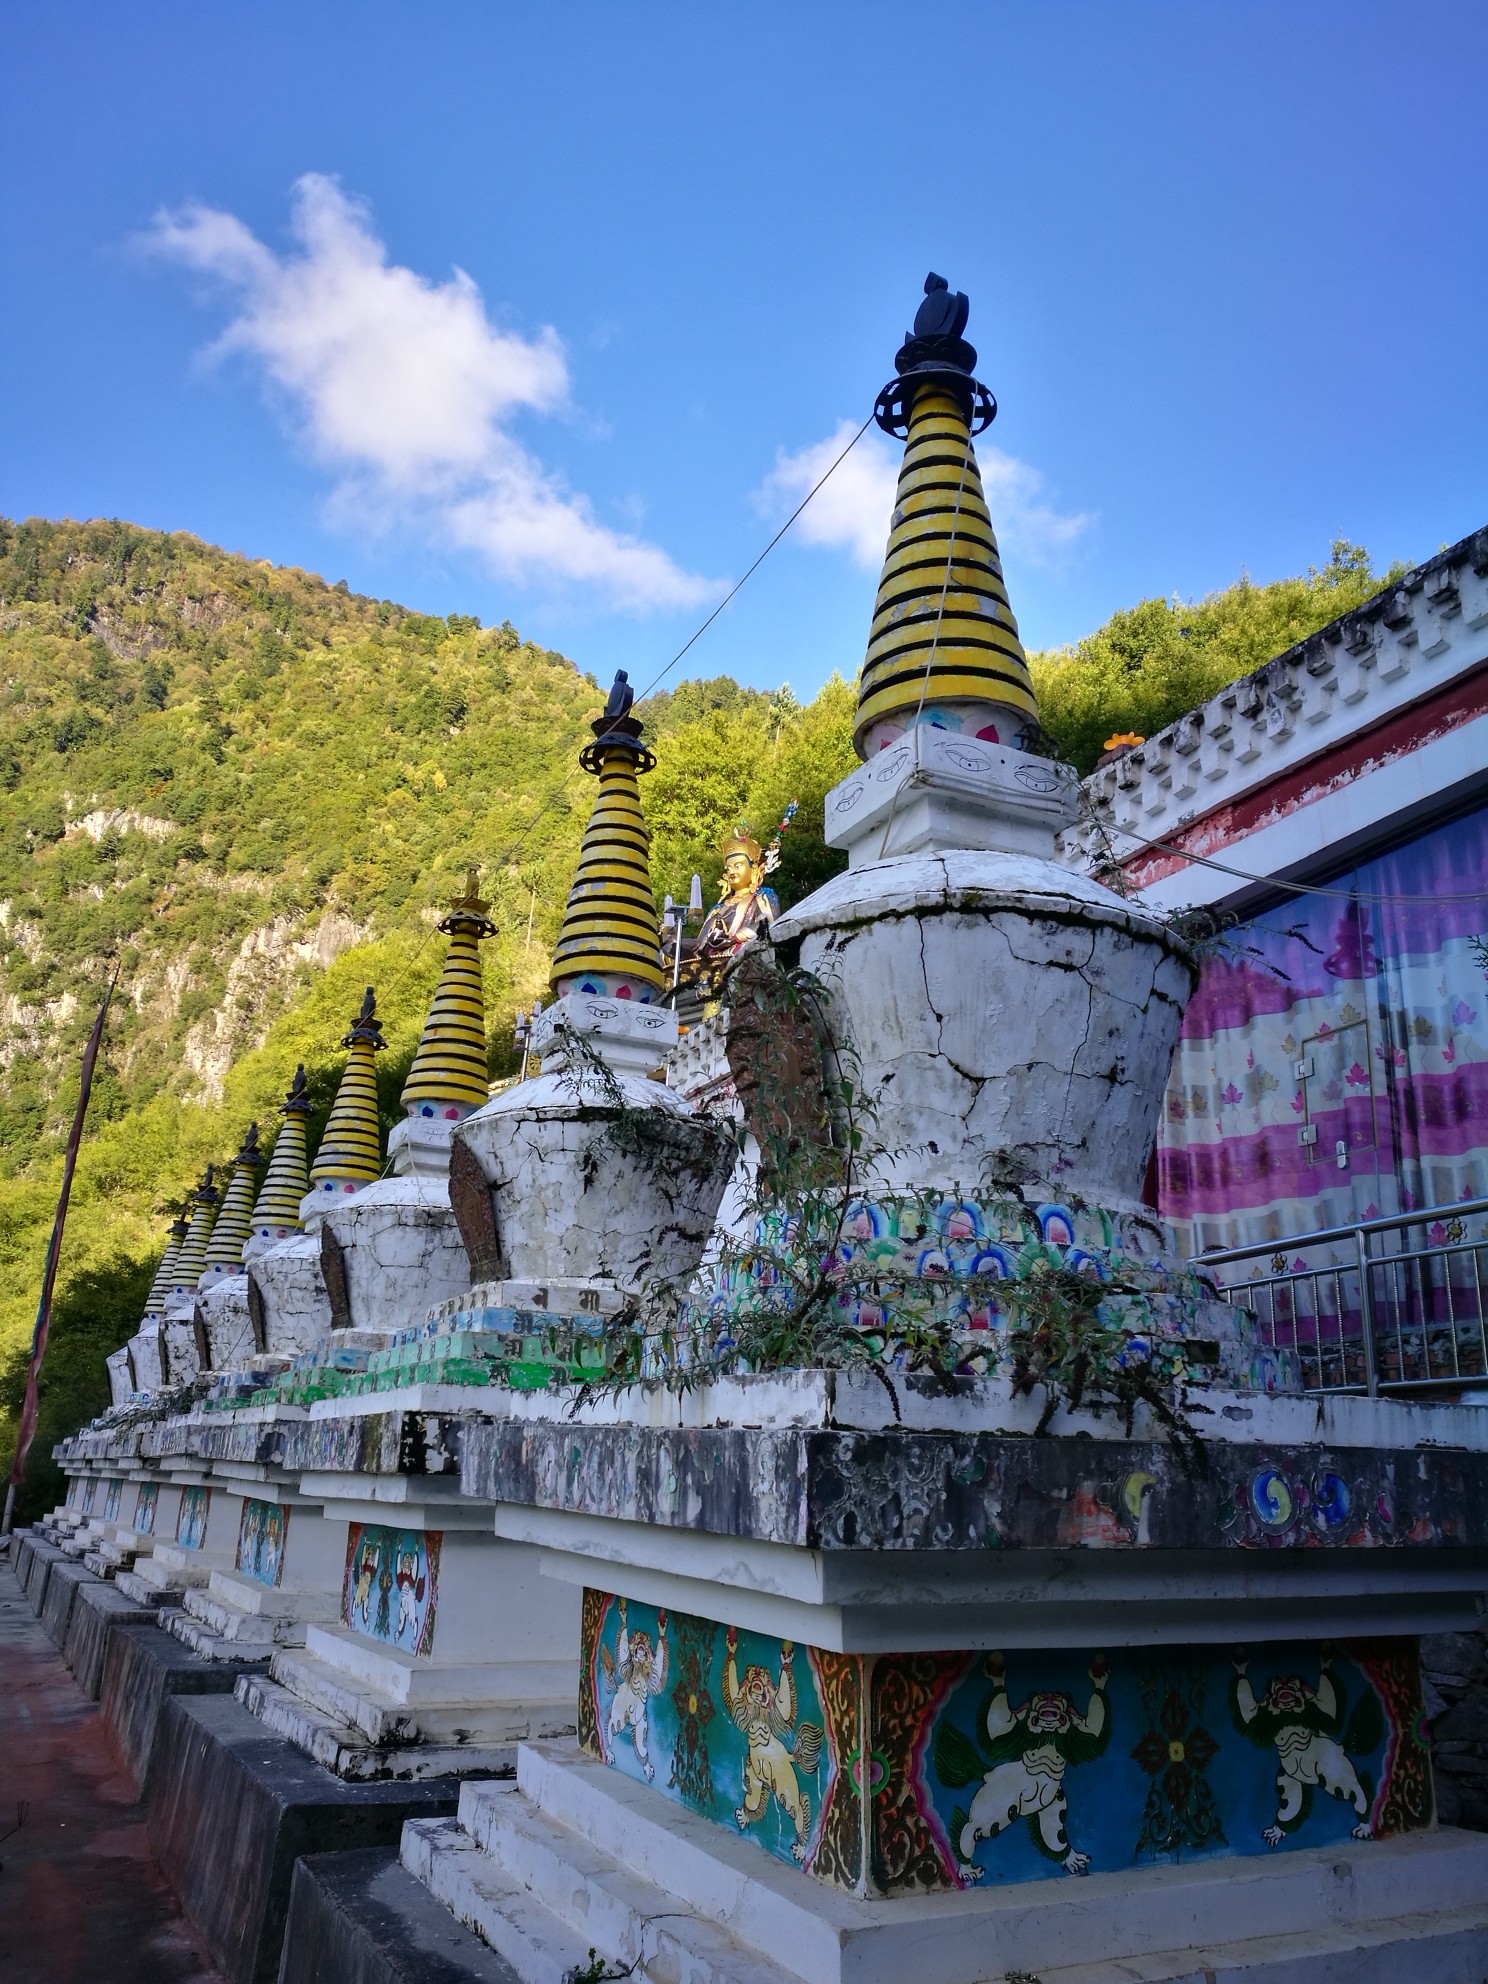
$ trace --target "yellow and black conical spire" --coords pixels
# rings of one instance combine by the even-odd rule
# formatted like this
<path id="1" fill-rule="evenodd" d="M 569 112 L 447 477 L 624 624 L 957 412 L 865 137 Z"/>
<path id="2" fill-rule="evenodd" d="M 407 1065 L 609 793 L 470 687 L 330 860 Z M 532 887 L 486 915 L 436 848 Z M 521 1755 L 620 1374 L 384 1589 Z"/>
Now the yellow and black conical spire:
<path id="1" fill-rule="evenodd" d="M 958 706 L 963 726 L 1014 744 L 1037 727 L 1037 708 L 1024 652 L 1006 592 L 995 535 L 986 504 L 971 438 L 996 416 L 995 400 L 972 375 L 977 352 L 963 337 L 969 309 L 966 297 L 932 274 L 912 332 L 897 355 L 898 375 L 880 396 L 874 412 L 881 429 L 907 441 L 859 692 L 853 739 L 860 756 L 871 754 L 870 734 L 883 723 L 905 727 L 926 710 Z M 980 705 L 986 721 L 964 722 L 974 711 Z"/>
<path id="2" fill-rule="evenodd" d="M 307 1136 L 312 1106 L 308 1096 L 304 1063 L 300 1063 L 281 1110 L 283 1120 L 253 1213 L 252 1231 L 256 1239 L 279 1239 L 299 1230 L 301 1223 L 300 1205 L 309 1188 Z"/>
<path id="3" fill-rule="evenodd" d="M 191 1207 L 190 1225 L 174 1265 L 173 1286 L 177 1292 L 194 1288 L 206 1266 L 207 1252 L 218 1211 L 219 1195 L 213 1183 L 216 1166 L 208 1164 L 201 1183 L 190 1196 L 188 1203 Z"/>
<path id="4" fill-rule="evenodd" d="M 400 1100 L 410 1115 L 457 1119 L 484 1104 L 489 1095 L 481 966 L 477 945 L 496 930 L 486 913 L 489 905 L 477 895 L 478 869 L 469 870 L 464 894 L 456 898 L 438 928 L 450 936 L 449 951 Z"/>
<path id="5" fill-rule="evenodd" d="M 604 714 L 593 722 L 595 740 L 581 752 L 580 765 L 600 780 L 553 959 L 551 981 L 556 994 L 580 988 L 619 994 L 627 983 L 645 998 L 662 991 L 664 981 L 660 963 L 660 933 L 648 867 L 649 836 L 641 812 L 638 777 L 654 768 L 655 758 L 641 743 L 642 724 L 628 714 L 634 698 L 624 671 L 618 672 Z"/>
<path id="6" fill-rule="evenodd" d="M 360 1012 L 341 1044 L 349 1049 L 348 1060 L 310 1176 L 312 1184 L 334 1189 L 338 1186 L 350 1191 L 377 1180 L 382 1168 L 375 1057 L 386 1045 L 381 1036 L 381 1024 L 375 1017 L 375 992 L 368 986 Z"/>
<path id="7" fill-rule="evenodd" d="M 258 1148 L 258 1126 L 255 1121 L 249 1127 L 235 1161 L 235 1168 L 213 1228 L 206 1252 L 206 1268 L 231 1272 L 241 1266 L 244 1244 L 251 1233 L 253 1205 L 264 1160 Z"/>
<path id="8" fill-rule="evenodd" d="M 188 1232 L 188 1222 L 182 1214 L 178 1213 L 169 1230 L 167 1245 L 153 1280 L 144 1309 L 145 1318 L 163 1314 L 168 1296 L 175 1284 L 175 1267 Z"/>

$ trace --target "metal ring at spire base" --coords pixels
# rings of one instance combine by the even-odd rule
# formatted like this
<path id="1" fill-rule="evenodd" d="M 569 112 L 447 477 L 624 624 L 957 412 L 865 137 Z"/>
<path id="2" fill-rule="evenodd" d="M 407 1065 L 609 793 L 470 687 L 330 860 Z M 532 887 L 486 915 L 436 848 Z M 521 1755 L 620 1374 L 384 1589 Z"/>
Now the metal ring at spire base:
<path id="1" fill-rule="evenodd" d="M 634 738 L 608 731 L 593 743 L 584 747 L 579 755 L 579 764 L 584 771 L 597 776 L 602 770 L 606 755 L 613 752 L 624 752 L 632 758 L 636 775 L 643 775 L 653 770 L 657 762 L 655 756 Z"/>
<path id="2" fill-rule="evenodd" d="M 874 404 L 874 420 L 884 432 L 901 439 L 907 437 L 914 401 L 922 390 L 930 386 L 946 392 L 956 400 L 973 436 L 985 430 L 996 418 L 998 404 L 988 388 L 956 366 L 930 363 L 897 375 L 879 394 Z"/>

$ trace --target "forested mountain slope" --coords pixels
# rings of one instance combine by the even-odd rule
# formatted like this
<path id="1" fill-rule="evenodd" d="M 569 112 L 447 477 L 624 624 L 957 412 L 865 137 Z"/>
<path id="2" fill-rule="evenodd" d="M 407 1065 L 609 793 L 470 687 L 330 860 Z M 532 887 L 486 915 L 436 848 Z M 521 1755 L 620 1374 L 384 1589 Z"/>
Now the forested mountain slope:
<path id="1" fill-rule="evenodd" d="M 371 981 L 392 1043 L 379 1068 L 389 1122 L 441 959 L 433 923 L 471 861 L 480 861 L 500 934 L 483 947 L 494 1074 L 509 1068 L 512 1015 L 545 989 L 547 963 L 593 788 L 574 763 L 603 691 L 564 657 L 465 616 L 421 616 L 304 574 L 117 522 L 55 523 L 0 524 L 0 1415 L 17 1397 L 81 1046 L 111 968 L 121 973 L 78 1177 L 62 1273 L 48 1438 L 98 1401 L 102 1355 L 133 1328 L 163 1234 L 162 1214 L 207 1160 L 229 1158 L 249 1117 L 271 1118 L 297 1058 L 305 1060 L 323 1109 L 339 1073 L 338 1039 Z M 792 797 L 801 803 L 778 882 L 785 901 L 798 898 L 839 866 L 820 841 L 821 797 L 851 766 L 852 687 L 834 677 L 808 707 L 716 678 L 653 697 L 643 710 L 660 763 L 644 787 L 656 890 L 682 895 L 695 868 L 712 894 L 719 836 L 742 816 L 765 838 Z M 1048 729 L 1085 770 L 1111 729 L 1151 730 L 1378 589 L 1363 553 L 1340 543 L 1323 571 L 1268 587 L 1241 584 L 1192 606 L 1145 601 L 1072 650 L 1031 657 Z"/>

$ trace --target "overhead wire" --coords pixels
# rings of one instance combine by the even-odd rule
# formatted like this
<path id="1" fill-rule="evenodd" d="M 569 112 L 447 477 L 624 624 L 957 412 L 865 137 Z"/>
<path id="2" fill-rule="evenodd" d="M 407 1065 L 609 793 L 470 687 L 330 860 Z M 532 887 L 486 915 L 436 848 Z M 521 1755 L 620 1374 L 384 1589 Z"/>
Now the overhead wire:
<path id="1" fill-rule="evenodd" d="M 740 577 L 670 659 L 633 700 L 633 708 L 645 702 L 711 626 L 750 579 L 874 422 L 871 413 L 823 472 Z M 504 871 L 532 836 L 545 817 L 559 804 L 579 773 L 576 765 L 549 793 L 525 826 L 492 865 L 495 873 Z M 385 1007 L 411 972 L 438 925 L 431 925 L 382 996 Z M 617 723 L 596 734 L 600 741 L 619 727 Z"/>
<path id="2" fill-rule="evenodd" d="M 1434 891 L 1426 894 L 1386 891 L 1372 891 L 1299 882 L 1280 877 L 1262 875 L 1195 853 L 1178 843 L 1157 839 L 1148 840 L 1118 854 L 1103 821 L 1099 823 L 1113 862 L 1122 867 L 1150 852 L 1161 852 L 1177 856 L 1187 861 L 1278 892 L 1388 905 L 1482 904 L 1488 901 L 1488 891 L 1450 892 Z"/>
<path id="3" fill-rule="evenodd" d="M 870 414 L 740 577 L 671 658 L 634 699 L 633 708 L 645 702 L 723 612 L 759 568 L 831 476 L 861 439 L 875 417 Z M 575 767 L 550 793 L 531 820 L 497 860 L 496 867 L 503 870 L 529 839 L 547 813 L 561 800 L 578 773 Z M 598 740 L 615 733 L 614 727 L 597 733 Z"/>

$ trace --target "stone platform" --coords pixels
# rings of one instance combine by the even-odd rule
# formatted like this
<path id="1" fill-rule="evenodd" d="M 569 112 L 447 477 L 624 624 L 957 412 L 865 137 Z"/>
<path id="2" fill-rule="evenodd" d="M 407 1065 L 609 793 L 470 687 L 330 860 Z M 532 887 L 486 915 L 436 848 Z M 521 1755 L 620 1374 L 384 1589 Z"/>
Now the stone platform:
<path id="1" fill-rule="evenodd" d="M 238 1697 L 268 1726 L 345 1780 L 508 1774 L 514 1766 L 516 1742 L 530 1735 L 560 1733 L 574 1727 L 572 1686 L 558 1694 L 551 1663 L 430 1664 L 341 1627 L 307 1626 L 304 1649 L 276 1652 L 267 1675 L 244 1680 Z M 574 1671 L 565 1667 L 558 1679 L 571 1684 Z"/>
<path id="2" fill-rule="evenodd" d="M 209 1663 L 190 1654 L 156 1625 L 120 1624 L 110 1631 L 100 1686 L 100 1704 L 106 1724 L 137 1792 L 143 1793 L 149 1779 L 157 1734 L 165 1703 L 174 1695 L 230 1693 L 242 1674 L 253 1670 L 253 1663 Z"/>
<path id="3" fill-rule="evenodd" d="M 78 1586 L 62 1651 L 79 1685 L 93 1702 L 100 1699 L 110 1637 L 116 1627 L 126 1625 L 153 1625 L 159 1615 L 154 1607 L 136 1604 L 109 1583 L 97 1582 Z"/>
<path id="4" fill-rule="evenodd" d="M 302 1854 L 394 1843 L 409 1815 L 428 1817 L 453 1810 L 457 1791 L 451 1783 L 345 1784 L 275 1736 L 237 1701 L 215 1693 L 195 1696 L 175 1694 L 165 1701 L 149 1781 L 149 1821 L 152 1843 L 167 1877 L 231 1984 L 272 1984 L 278 1975 L 294 1865 Z"/>
<path id="5" fill-rule="evenodd" d="M 1299 1851 L 1274 1860 L 1213 1860 L 1027 1886 L 878 1901 L 827 1891 L 655 1793 L 581 1758 L 570 1743 L 522 1745 L 515 1784 L 464 1787 L 457 1821 L 416 1821 L 404 1830 L 402 1861 L 460 1920 L 472 1923 L 526 1984 L 563 1984 L 597 1943 L 618 1975 L 704 1984 L 982 1984 L 1023 1973 L 1048 1984 L 1229 1984 L 1426 1984 L 1480 1984 L 1488 1965 L 1488 1837 L 1442 1829 L 1395 1840 Z"/>
<path id="6" fill-rule="evenodd" d="M 65 1645 L 75 1600 L 79 1589 L 85 1586 L 96 1586 L 100 1581 L 80 1563 L 63 1560 L 52 1565 L 38 1616 L 53 1643 L 60 1651 Z"/>
<path id="7" fill-rule="evenodd" d="M 394 1848 L 372 1848 L 302 1858 L 295 1866 L 279 1984 L 519 1984 L 518 1974 L 445 1909 L 403 1867 Z"/>
<path id="8" fill-rule="evenodd" d="M 18 1558 L 17 1574 L 22 1593 L 33 1614 L 40 1618 L 47 1583 L 54 1565 L 69 1561 L 59 1547 L 33 1535 Z"/>

